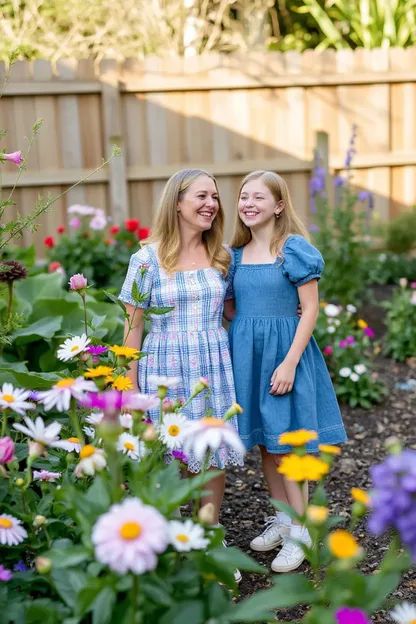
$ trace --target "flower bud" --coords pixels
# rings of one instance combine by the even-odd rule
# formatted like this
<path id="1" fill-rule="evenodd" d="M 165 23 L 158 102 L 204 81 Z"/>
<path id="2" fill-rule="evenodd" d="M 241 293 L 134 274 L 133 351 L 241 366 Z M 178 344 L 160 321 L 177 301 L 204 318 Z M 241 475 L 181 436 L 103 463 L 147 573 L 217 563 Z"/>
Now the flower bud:
<path id="1" fill-rule="evenodd" d="M 209 383 L 207 379 L 206 378 L 200 377 L 198 381 L 194 386 L 191 393 L 190 398 L 191 399 L 195 397 L 205 390 L 205 389 L 209 388 Z"/>
<path id="2" fill-rule="evenodd" d="M 328 516 L 328 508 L 323 506 L 309 505 L 307 509 L 307 513 L 306 513 L 308 521 L 315 526 L 319 526 L 323 524 L 327 520 Z"/>
<path id="3" fill-rule="evenodd" d="M 7 437 L 0 438 L 0 464 L 5 464 L 10 462 L 13 460 L 14 452 L 14 443 L 11 438 L 6 436 Z"/>
<path id="4" fill-rule="evenodd" d="M 28 445 L 29 447 L 29 458 L 34 459 L 32 460 L 36 459 L 41 456 L 47 457 L 47 452 L 44 446 L 41 444 L 37 442 L 33 441 L 29 441 Z"/>
<path id="5" fill-rule="evenodd" d="M 33 522 L 33 526 L 36 528 L 38 528 L 44 526 L 48 523 L 47 519 L 42 515 L 36 515 Z"/>
<path id="6" fill-rule="evenodd" d="M 385 440 L 385 447 L 390 454 L 395 455 L 400 455 L 402 451 L 402 446 L 401 442 L 397 436 L 391 436 Z"/>
<path id="7" fill-rule="evenodd" d="M 198 513 L 198 518 L 200 522 L 206 525 L 213 525 L 216 519 L 215 514 L 215 509 L 214 504 L 210 502 L 201 507 Z"/>
<path id="8" fill-rule="evenodd" d="M 39 574 L 48 574 L 52 568 L 52 563 L 51 559 L 45 557 L 39 556 L 35 558 L 35 565 L 37 570 Z"/>
<path id="9" fill-rule="evenodd" d="M 142 437 L 141 435 L 143 441 L 150 442 L 156 440 L 158 436 L 157 432 L 155 428 L 152 424 L 148 424 L 145 430 L 142 434 Z"/>
<path id="10" fill-rule="evenodd" d="M 399 284 L 401 288 L 406 288 L 407 284 L 408 286 L 408 282 L 407 278 L 403 277 L 399 279 Z"/>
<path id="11" fill-rule="evenodd" d="M 242 413 L 244 411 L 238 403 L 234 402 L 231 407 L 227 410 L 224 416 L 224 421 L 226 421 L 235 416 Z"/>
<path id="12" fill-rule="evenodd" d="M 84 274 L 75 274 L 70 278 L 69 282 L 70 290 L 80 291 L 84 291 L 87 287 L 87 279 L 82 275 Z"/>
<path id="13" fill-rule="evenodd" d="M 18 487 L 23 487 L 25 483 L 24 479 L 20 478 L 17 478 L 15 483 L 16 483 L 17 488 Z"/>

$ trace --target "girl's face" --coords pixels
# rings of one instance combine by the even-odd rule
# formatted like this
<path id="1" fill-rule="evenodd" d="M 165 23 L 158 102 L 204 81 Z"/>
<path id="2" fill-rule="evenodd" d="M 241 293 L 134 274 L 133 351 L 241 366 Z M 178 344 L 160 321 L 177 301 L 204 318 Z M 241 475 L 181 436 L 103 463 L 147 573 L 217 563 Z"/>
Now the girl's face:
<path id="1" fill-rule="evenodd" d="M 268 187 L 263 183 L 261 179 L 255 179 L 246 183 L 241 190 L 238 205 L 238 209 L 239 217 L 246 226 L 252 229 L 274 220 L 282 211 L 284 207 L 283 201 L 276 202 L 276 201 Z"/>
<path id="2" fill-rule="evenodd" d="M 196 230 L 203 231 L 209 230 L 219 210 L 219 198 L 217 189 L 213 180 L 207 176 L 200 176 L 187 188 L 177 205 L 179 220 Z"/>

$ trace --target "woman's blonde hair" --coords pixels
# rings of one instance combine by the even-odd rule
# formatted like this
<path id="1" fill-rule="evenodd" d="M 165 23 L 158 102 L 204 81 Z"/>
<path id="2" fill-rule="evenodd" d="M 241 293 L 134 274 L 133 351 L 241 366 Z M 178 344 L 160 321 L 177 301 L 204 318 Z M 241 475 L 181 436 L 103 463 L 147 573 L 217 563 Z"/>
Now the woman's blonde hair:
<path id="1" fill-rule="evenodd" d="M 146 240 L 145 244 L 158 242 L 158 255 L 161 266 L 168 274 L 178 271 L 178 263 L 181 243 L 177 207 L 178 202 L 182 199 L 189 187 L 201 176 L 206 176 L 213 180 L 218 193 L 218 188 L 216 180 L 212 175 L 202 169 L 183 169 L 174 174 L 166 183 L 154 221 L 150 237 Z M 211 266 L 218 269 L 226 278 L 232 258 L 223 245 L 224 223 L 224 211 L 220 200 L 218 197 L 219 209 L 210 229 L 203 232 L 202 237 Z"/>
<path id="2" fill-rule="evenodd" d="M 296 213 L 292 203 L 287 185 L 284 179 L 279 175 L 272 171 L 258 170 L 247 175 L 242 182 L 238 194 L 237 205 L 243 188 L 249 181 L 260 179 L 271 192 L 276 202 L 284 201 L 284 208 L 279 217 L 275 219 L 275 229 L 270 244 L 270 252 L 273 256 L 282 257 L 282 248 L 285 241 L 291 234 L 299 234 L 309 241 L 310 238 L 306 228 Z M 252 238 L 250 228 L 243 223 L 237 211 L 234 231 L 230 245 L 234 248 L 238 248 L 247 244 Z"/>

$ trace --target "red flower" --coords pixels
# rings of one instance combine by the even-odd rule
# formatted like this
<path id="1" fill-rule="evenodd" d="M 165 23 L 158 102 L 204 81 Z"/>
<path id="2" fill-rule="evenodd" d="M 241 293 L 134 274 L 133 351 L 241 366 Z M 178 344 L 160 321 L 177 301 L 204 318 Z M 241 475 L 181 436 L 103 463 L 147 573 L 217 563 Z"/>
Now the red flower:
<path id="1" fill-rule="evenodd" d="M 138 229 L 138 236 L 139 240 L 147 239 L 149 237 L 150 233 L 150 229 L 146 227 L 142 227 Z"/>
<path id="2" fill-rule="evenodd" d="M 119 232 L 120 228 L 118 225 L 115 225 L 110 228 L 110 234 L 117 234 Z"/>
<path id="3" fill-rule="evenodd" d="M 126 230 L 130 232 L 134 232 L 138 229 L 140 225 L 140 221 L 136 219 L 129 219 L 124 222 L 124 226 Z"/>
<path id="4" fill-rule="evenodd" d="M 113 239 L 109 238 L 106 238 L 104 241 L 106 245 L 110 245 L 114 244 L 114 243 Z"/>
<path id="5" fill-rule="evenodd" d="M 125 245 L 129 247 L 132 246 L 132 241 L 128 240 L 126 242 L 125 240 Z"/>
<path id="6" fill-rule="evenodd" d="M 52 236 L 47 236 L 44 240 L 44 245 L 50 248 L 53 248 L 54 246 L 54 241 Z"/>
<path id="7" fill-rule="evenodd" d="M 83 232 L 82 235 L 83 238 L 89 238 L 89 236 L 88 232 Z"/>
<path id="8" fill-rule="evenodd" d="M 48 269 L 49 272 L 55 272 L 56 270 L 62 266 L 60 262 L 56 261 L 54 261 L 50 263 Z"/>
<path id="9" fill-rule="evenodd" d="M 57 231 L 60 235 L 61 234 L 65 231 L 65 227 L 61 225 L 62 226 L 58 226 Z"/>

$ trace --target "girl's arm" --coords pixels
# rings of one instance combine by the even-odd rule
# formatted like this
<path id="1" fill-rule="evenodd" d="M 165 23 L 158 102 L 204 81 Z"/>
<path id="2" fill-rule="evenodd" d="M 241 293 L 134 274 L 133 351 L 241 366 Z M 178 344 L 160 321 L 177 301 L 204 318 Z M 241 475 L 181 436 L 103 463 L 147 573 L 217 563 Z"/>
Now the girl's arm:
<path id="1" fill-rule="evenodd" d="M 125 324 L 123 345 L 134 348 L 140 351 L 141 350 L 144 325 L 144 320 L 143 316 L 144 312 L 144 308 L 138 308 L 126 303 L 126 310 L 130 318 L 130 323 L 132 324 L 132 328 L 129 332 L 129 319 L 126 319 Z M 138 360 L 132 360 L 129 364 L 129 369 L 126 375 L 133 383 L 133 392 L 140 392 L 138 385 Z"/>
<path id="2" fill-rule="evenodd" d="M 236 314 L 235 301 L 235 299 L 229 299 L 224 301 L 224 310 L 223 314 L 224 318 L 228 321 L 231 322 Z"/>
<path id="3" fill-rule="evenodd" d="M 283 362 L 277 367 L 272 376 L 270 394 L 281 395 L 291 391 L 293 387 L 296 372 L 296 368 L 303 353 L 308 344 L 313 332 L 318 317 L 319 311 L 318 281 L 315 279 L 302 285 L 298 288 L 298 292 L 302 313 L 293 342 Z"/>

